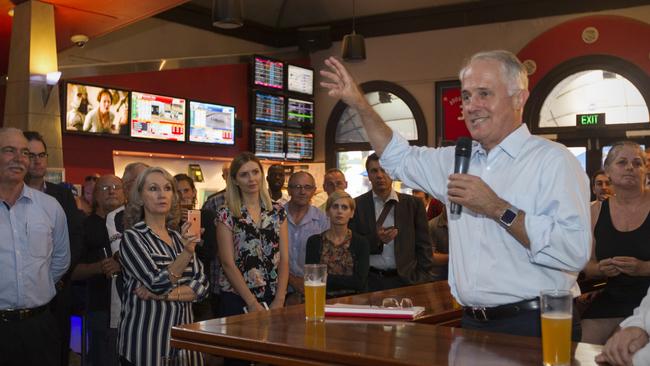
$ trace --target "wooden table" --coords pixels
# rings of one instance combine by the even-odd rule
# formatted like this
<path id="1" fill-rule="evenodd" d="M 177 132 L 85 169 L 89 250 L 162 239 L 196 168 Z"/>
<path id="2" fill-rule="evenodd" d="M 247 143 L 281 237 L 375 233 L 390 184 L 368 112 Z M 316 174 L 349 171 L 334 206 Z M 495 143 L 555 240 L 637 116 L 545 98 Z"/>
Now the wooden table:
<path id="1" fill-rule="evenodd" d="M 445 294 L 446 282 L 440 282 L 381 292 L 336 299 L 329 301 L 363 304 L 380 302 L 387 294 L 398 297 L 405 293 L 414 300 L 415 305 L 431 307 L 415 322 L 358 319 L 348 318 L 326 318 L 325 322 L 319 323 L 305 322 L 303 305 L 291 306 L 287 308 L 211 320 L 172 328 L 171 346 L 179 348 L 189 349 L 225 357 L 233 357 L 280 365 L 505 365 L 541 365 L 541 339 L 465 330 L 428 324 L 451 319 L 460 313 L 454 302 L 446 303 Z M 593 359 L 600 350 L 599 346 L 574 343 L 575 365 L 594 364 Z M 440 298 L 426 294 L 427 290 L 441 293 Z"/>

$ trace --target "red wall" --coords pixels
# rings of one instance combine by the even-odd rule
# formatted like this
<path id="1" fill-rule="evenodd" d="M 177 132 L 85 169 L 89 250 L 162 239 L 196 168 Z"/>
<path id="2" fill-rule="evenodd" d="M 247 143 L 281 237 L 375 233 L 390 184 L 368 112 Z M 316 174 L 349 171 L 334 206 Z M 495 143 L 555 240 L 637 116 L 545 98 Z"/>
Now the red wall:
<path id="1" fill-rule="evenodd" d="M 561 63 L 580 56 L 604 54 L 615 56 L 626 60 L 636 65 L 650 74 L 650 60 L 648 56 L 648 42 L 650 42 L 650 25 L 644 22 L 625 17 L 608 15 L 579 18 L 565 22 L 545 32 L 530 42 L 519 52 L 518 57 L 523 61 L 529 59 L 536 61 L 537 71 L 529 77 L 530 85 L 530 90 L 550 71 Z M 595 27 L 599 33 L 599 37 L 597 41 L 591 44 L 584 43 L 581 37 L 582 31 L 587 27 Z"/>
<path id="2" fill-rule="evenodd" d="M 110 137 L 103 137 L 63 133 L 64 164 L 66 171 L 66 181 L 77 183 L 82 182 L 85 176 L 95 173 L 114 173 L 112 150 L 119 150 L 208 156 L 231 157 L 242 151 L 250 150 L 249 129 L 249 95 L 248 64 L 235 64 L 187 69 L 79 78 L 74 80 L 99 85 L 197 100 L 234 105 L 237 112 L 237 119 L 242 120 L 241 137 L 237 138 L 234 146 L 213 146 L 184 143 Z M 292 63 L 309 66 L 309 59 L 291 60 Z"/>
<path id="3" fill-rule="evenodd" d="M 243 130 L 240 138 L 236 139 L 235 146 L 212 146 L 163 141 L 155 141 L 69 134 L 63 133 L 64 164 L 66 171 L 66 180 L 73 183 L 81 182 L 85 176 L 96 172 L 101 174 L 114 172 L 112 150 L 142 151 L 146 152 L 212 156 L 232 156 L 249 148 L 248 131 L 249 112 L 247 64 L 237 64 L 198 68 L 80 78 L 75 80 L 100 85 L 198 100 L 235 105 L 237 112 L 237 118 L 242 120 Z"/>

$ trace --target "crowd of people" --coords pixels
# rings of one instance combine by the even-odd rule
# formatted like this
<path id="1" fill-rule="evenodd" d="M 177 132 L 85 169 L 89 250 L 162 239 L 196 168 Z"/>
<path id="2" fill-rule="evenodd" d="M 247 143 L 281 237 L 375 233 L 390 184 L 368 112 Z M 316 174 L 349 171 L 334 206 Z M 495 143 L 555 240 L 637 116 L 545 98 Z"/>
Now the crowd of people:
<path id="1" fill-rule="evenodd" d="M 541 333 L 539 292 L 546 289 L 569 290 L 579 298 L 578 273 L 582 271 L 587 279 L 607 279 L 604 288 L 581 296 L 584 309 L 574 311 L 573 340 L 606 345 L 597 359 L 615 364 L 650 363 L 648 340 L 650 308 L 650 250 L 644 246 L 650 235 L 650 197 L 646 183 L 649 161 L 640 145 L 626 140 L 611 146 L 602 170 L 593 174 L 591 185 L 594 201 L 590 203 L 589 181 L 573 155 L 562 145 L 531 135 L 521 118 L 528 95 L 526 68 L 508 51 L 492 51 L 475 54 L 461 70 L 463 114 L 473 140 L 468 174 L 454 173 L 454 148 L 414 147 L 392 130 L 376 114 L 343 64 L 334 58 L 327 58 L 321 86 L 358 112 L 375 152 L 365 160 L 371 191 L 354 198 L 345 192 L 348 186 L 344 173 L 336 168 L 326 171 L 322 187 L 328 196 L 324 206 L 311 205 L 317 187 L 315 178 L 306 170 L 291 173 L 285 193 L 285 168 L 273 164 L 266 174 L 259 158 L 248 152 L 241 153 L 222 168 L 227 188 L 208 198 L 201 209 L 201 228 L 194 228 L 188 212 L 197 207 L 197 190 L 191 177 L 138 163 L 128 164 L 122 178 L 112 175 L 86 177 L 82 194 L 76 199 L 65 189 L 44 180 L 48 151 L 40 133 L 0 128 L 0 233 L 8 242 L 0 247 L 0 263 L 11 276 L 0 276 L 0 351 L 8 365 L 67 365 L 72 280 L 85 283 L 85 311 L 90 365 L 159 365 L 169 356 L 186 365 L 203 365 L 202 354 L 170 348 L 170 327 L 192 321 L 279 308 L 304 301 L 302 280 L 304 264 L 327 264 L 327 297 L 333 297 L 394 288 L 438 280 L 448 280 L 453 295 L 463 307 L 462 328 L 540 337 Z M 393 178 L 414 189 L 414 195 L 402 194 L 393 188 Z M 462 205 L 462 213 L 453 213 L 445 207 L 452 203 Z M 248 364 L 241 360 L 225 359 L 225 365 Z"/>

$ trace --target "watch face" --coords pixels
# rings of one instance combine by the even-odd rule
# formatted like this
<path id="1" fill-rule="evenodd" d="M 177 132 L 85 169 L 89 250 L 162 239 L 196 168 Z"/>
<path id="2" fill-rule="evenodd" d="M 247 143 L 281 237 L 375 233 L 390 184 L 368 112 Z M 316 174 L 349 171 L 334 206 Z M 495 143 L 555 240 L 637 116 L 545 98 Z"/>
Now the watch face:
<path id="1" fill-rule="evenodd" d="M 501 218 L 501 221 L 508 226 L 512 224 L 517 215 L 517 213 L 509 209 L 507 209 L 504 213 Z"/>

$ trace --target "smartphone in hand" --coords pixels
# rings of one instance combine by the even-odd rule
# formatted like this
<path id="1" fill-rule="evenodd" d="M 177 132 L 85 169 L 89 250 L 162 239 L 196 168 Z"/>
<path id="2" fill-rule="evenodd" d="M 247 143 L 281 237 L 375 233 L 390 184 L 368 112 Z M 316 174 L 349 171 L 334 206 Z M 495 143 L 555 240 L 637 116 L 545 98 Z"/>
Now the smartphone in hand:
<path id="1" fill-rule="evenodd" d="M 201 235 L 201 210 L 187 210 L 187 220 L 190 224 L 189 231 L 188 229 L 188 234 L 196 237 L 200 239 Z"/>

